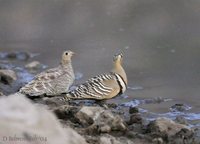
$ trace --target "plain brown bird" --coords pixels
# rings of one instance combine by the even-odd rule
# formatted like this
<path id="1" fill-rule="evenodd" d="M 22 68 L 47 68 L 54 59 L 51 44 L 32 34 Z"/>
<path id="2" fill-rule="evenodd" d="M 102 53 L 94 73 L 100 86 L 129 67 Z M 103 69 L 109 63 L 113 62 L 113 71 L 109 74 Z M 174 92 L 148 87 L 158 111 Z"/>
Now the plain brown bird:
<path id="1" fill-rule="evenodd" d="M 114 62 L 112 71 L 110 73 L 104 74 L 99 75 L 90 79 L 84 83 L 76 87 L 75 89 L 70 91 L 66 94 L 64 94 L 62 95 L 64 100 L 75 99 L 86 99 L 103 100 L 110 99 L 125 92 L 125 91 L 127 87 L 127 77 L 125 71 L 122 66 L 122 62 L 123 58 L 122 54 L 119 54 L 115 55 L 113 60 Z"/>
<path id="2" fill-rule="evenodd" d="M 73 57 L 74 52 L 70 51 L 65 51 L 64 53 L 63 51 L 61 62 L 59 66 L 55 68 L 49 69 L 35 76 L 34 80 L 33 80 L 23 87 L 21 88 L 19 92 L 27 95 L 32 96 L 49 95 L 58 95 L 65 92 L 66 93 L 69 89 L 69 88 L 72 84 L 73 83 L 75 78 L 73 69 L 71 61 L 72 55 Z"/>

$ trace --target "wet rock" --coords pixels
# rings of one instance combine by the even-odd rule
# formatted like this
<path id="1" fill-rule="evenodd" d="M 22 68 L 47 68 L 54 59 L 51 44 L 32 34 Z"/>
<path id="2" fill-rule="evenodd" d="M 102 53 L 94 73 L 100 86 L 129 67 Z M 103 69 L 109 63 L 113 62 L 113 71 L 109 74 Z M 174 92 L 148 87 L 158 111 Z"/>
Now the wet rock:
<path id="1" fill-rule="evenodd" d="M 17 76 L 15 72 L 12 70 L 5 69 L 1 69 L 0 72 L 0 79 L 1 83 L 5 84 L 6 85 L 10 85 L 13 81 L 17 80 Z"/>
<path id="2" fill-rule="evenodd" d="M 129 114 L 139 113 L 139 109 L 136 107 L 130 107 L 129 110 Z"/>
<path id="3" fill-rule="evenodd" d="M 29 71 L 33 71 L 33 72 L 43 68 L 43 65 L 38 61 L 33 61 L 31 62 L 26 65 L 25 64 L 25 69 L 26 67 Z"/>
<path id="4" fill-rule="evenodd" d="M 188 121 L 182 116 L 177 116 L 175 120 L 177 123 L 185 125 L 189 125 Z"/>
<path id="5" fill-rule="evenodd" d="M 114 103 L 107 103 L 107 107 L 110 108 L 116 109 L 118 106 L 118 104 Z"/>
<path id="6" fill-rule="evenodd" d="M 30 54 L 26 52 L 9 52 L 11 53 L 6 53 L 5 55 L 5 59 L 6 58 L 14 60 L 16 59 L 19 60 L 28 60 L 30 58 Z"/>
<path id="7" fill-rule="evenodd" d="M 104 133 L 108 133 L 112 131 L 124 131 L 126 130 L 126 126 L 123 120 L 119 115 L 115 115 L 113 114 L 108 110 L 104 110 L 103 108 L 99 107 L 89 107 L 85 106 L 81 108 L 81 109 L 75 116 L 78 120 L 83 126 L 87 127 L 86 130 L 89 133 L 98 133 L 96 132 Z"/>
<path id="8" fill-rule="evenodd" d="M 1 109 L 0 110 L 0 126 L 1 130 L 0 137 L 5 139 L 4 140 L 0 139 L 0 142 L 6 143 L 25 144 L 31 144 L 33 143 L 42 144 L 46 143 L 51 144 L 59 143 L 60 144 L 67 144 L 65 143 L 74 144 L 86 144 L 85 139 L 76 132 L 70 128 L 63 128 L 59 122 L 53 114 L 44 107 L 40 105 L 36 105 L 32 104 L 29 100 L 22 95 L 18 93 L 18 94 L 11 95 L 7 97 L 1 97 L 0 100 Z"/>
<path id="9" fill-rule="evenodd" d="M 132 114 L 130 117 L 130 119 L 128 123 L 130 125 L 135 123 L 142 124 L 142 118 L 140 114 L 138 113 L 134 113 L 136 114 Z"/>
<path id="10" fill-rule="evenodd" d="M 188 127 L 182 124 L 177 123 L 167 118 L 158 118 L 154 121 L 150 122 L 148 126 L 147 125 L 147 130 L 153 137 L 158 138 L 156 137 L 161 137 L 166 140 L 168 141 L 171 137 L 175 136 L 176 134 L 180 132 L 184 129 L 186 131 L 193 133 L 193 131 Z"/>
<path id="11" fill-rule="evenodd" d="M 170 110 L 174 112 L 178 112 L 176 111 L 181 112 L 186 111 L 191 109 L 191 107 L 185 104 L 176 104 L 172 106 L 171 106 Z"/>

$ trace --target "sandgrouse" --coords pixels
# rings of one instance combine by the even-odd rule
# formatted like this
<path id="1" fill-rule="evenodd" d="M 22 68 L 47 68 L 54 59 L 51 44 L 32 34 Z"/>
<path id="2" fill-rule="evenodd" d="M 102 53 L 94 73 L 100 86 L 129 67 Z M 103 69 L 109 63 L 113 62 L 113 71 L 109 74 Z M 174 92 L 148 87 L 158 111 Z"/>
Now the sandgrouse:
<path id="1" fill-rule="evenodd" d="M 73 90 L 69 91 L 66 95 L 62 94 L 64 100 L 75 99 L 86 99 L 103 100 L 110 99 L 125 92 L 125 91 L 127 87 L 127 77 L 125 72 L 121 64 L 122 64 L 122 58 L 123 60 L 122 54 L 119 54 L 115 55 L 113 60 L 114 62 L 112 71 L 110 73 L 98 75 L 97 76 L 90 79 L 84 83 L 78 86 Z"/>
<path id="2" fill-rule="evenodd" d="M 70 51 L 64 51 L 62 57 L 61 62 L 59 66 L 55 68 L 49 69 L 35 76 L 34 80 L 33 80 L 20 89 L 19 93 L 20 92 L 29 96 L 52 95 L 57 95 L 68 91 L 70 86 L 71 86 L 74 81 L 75 78 L 73 68 L 72 69 L 71 57 L 73 56 L 74 52 Z"/>

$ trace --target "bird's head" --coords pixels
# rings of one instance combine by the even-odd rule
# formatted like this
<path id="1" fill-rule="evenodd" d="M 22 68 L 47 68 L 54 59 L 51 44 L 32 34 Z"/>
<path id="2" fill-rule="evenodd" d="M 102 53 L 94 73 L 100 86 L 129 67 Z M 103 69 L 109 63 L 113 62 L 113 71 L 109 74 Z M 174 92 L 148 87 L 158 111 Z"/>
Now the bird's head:
<path id="1" fill-rule="evenodd" d="M 118 64 L 122 64 L 123 58 L 122 52 L 121 54 L 120 52 L 119 54 L 114 55 L 113 59 L 114 63 Z"/>
<path id="2" fill-rule="evenodd" d="M 71 61 L 71 58 L 75 53 L 69 50 L 65 51 L 64 50 L 62 57 L 62 64 L 63 64 L 67 63 Z"/>

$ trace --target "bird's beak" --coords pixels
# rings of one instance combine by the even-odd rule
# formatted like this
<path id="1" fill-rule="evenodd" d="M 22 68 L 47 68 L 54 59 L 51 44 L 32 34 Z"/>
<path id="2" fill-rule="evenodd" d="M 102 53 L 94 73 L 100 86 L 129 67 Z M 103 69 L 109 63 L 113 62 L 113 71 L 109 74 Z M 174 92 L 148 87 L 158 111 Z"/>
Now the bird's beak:
<path id="1" fill-rule="evenodd" d="M 72 55 L 76 55 L 76 53 L 74 52 L 72 52 Z"/>

